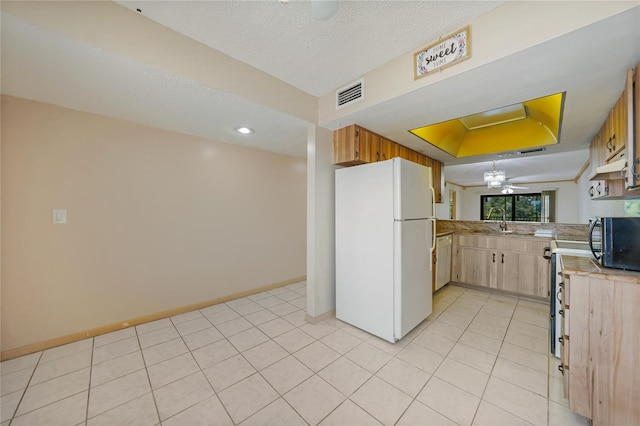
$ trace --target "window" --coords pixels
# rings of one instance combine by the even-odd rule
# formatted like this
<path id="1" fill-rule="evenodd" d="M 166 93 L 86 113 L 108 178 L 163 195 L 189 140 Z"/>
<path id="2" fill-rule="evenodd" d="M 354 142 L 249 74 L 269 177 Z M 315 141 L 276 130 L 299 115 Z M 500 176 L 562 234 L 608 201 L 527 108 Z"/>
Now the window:
<path id="1" fill-rule="evenodd" d="M 545 222 L 549 221 L 548 214 L 543 219 L 542 210 L 542 193 L 529 193 L 531 194 L 490 195 L 481 196 L 481 220 L 486 220 L 492 207 L 496 208 L 491 214 L 491 220 L 502 220 L 502 212 L 498 207 L 504 209 L 505 213 L 505 220 L 510 221 Z"/>

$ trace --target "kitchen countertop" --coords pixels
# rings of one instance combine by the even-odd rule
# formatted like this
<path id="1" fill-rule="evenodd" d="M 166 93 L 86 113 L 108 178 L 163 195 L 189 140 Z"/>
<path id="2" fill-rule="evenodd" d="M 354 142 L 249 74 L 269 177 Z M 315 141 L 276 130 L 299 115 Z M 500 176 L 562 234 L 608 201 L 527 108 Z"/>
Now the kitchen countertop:
<path id="1" fill-rule="evenodd" d="M 455 234 L 479 235 L 513 237 L 533 237 L 536 233 L 545 235 L 536 238 L 571 240 L 576 241 L 586 241 L 588 237 L 589 227 L 587 224 L 542 223 L 536 222 L 521 222 L 507 221 L 507 229 L 514 232 L 511 234 L 501 234 L 499 228 L 500 222 L 494 221 L 443 220 L 438 219 L 436 225 L 438 234 L 442 232 L 452 232 Z"/>
<path id="2" fill-rule="evenodd" d="M 435 234 L 438 236 L 451 234 L 466 235 L 485 236 L 496 237 L 515 238 L 513 237 L 522 238 L 533 238 L 541 240 L 551 240 L 557 238 L 553 235 L 536 236 L 532 233 L 524 232 L 511 232 L 505 233 L 498 231 L 482 231 L 460 230 L 450 231 Z"/>
<path id="3" fill-rule="evenodd" d="M 562 259 L 563 267 L 562 272 L 569 275 L 586 275 L 611 281 L 623 281 L 638 284 L 640 284 L 640 272 L 621 270 L 602 267 L 595 259 L 584 257 L 580 257 L 568 255 L 562 255 Z"/>

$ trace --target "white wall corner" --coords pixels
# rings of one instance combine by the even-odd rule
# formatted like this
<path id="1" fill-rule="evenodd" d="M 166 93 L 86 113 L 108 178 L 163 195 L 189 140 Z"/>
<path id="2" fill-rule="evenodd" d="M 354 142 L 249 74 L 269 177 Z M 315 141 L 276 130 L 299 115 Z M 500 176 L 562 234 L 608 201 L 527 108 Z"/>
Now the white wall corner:
<path id="1" fill-rule="evenodd" d="M 334 174 L 336 167 L 332 163 L 332 132 L 311 123 L 308 127 L 307 152 L 307 316 L 312 317 L 318 317 L 335 309 L 335 249 Z"/>

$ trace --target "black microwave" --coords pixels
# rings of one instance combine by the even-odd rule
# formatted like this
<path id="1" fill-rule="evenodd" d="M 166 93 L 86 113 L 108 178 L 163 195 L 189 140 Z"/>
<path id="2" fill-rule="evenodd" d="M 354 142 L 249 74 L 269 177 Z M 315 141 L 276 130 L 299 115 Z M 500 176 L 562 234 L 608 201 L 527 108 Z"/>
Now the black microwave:
<path id="1" fill-rule="evenodd" d="M 602 217 L 593 222 L 590 227 L 589 238 L 589 244 L 594 255 L 604 267 L 636 271 L 640 271 L 640 217 Z"/>

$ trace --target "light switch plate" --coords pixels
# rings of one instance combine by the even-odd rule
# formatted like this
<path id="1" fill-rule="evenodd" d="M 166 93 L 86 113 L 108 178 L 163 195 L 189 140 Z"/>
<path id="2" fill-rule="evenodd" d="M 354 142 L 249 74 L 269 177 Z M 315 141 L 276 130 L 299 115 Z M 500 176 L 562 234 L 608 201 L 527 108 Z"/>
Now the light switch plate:
<path id="1" fill-rule="evenodd" d="M 67 213 L 66 209 L 53 209 L 52 213 L 53 219 L 53 224 L 66 224 L 67 222 Z"/>

